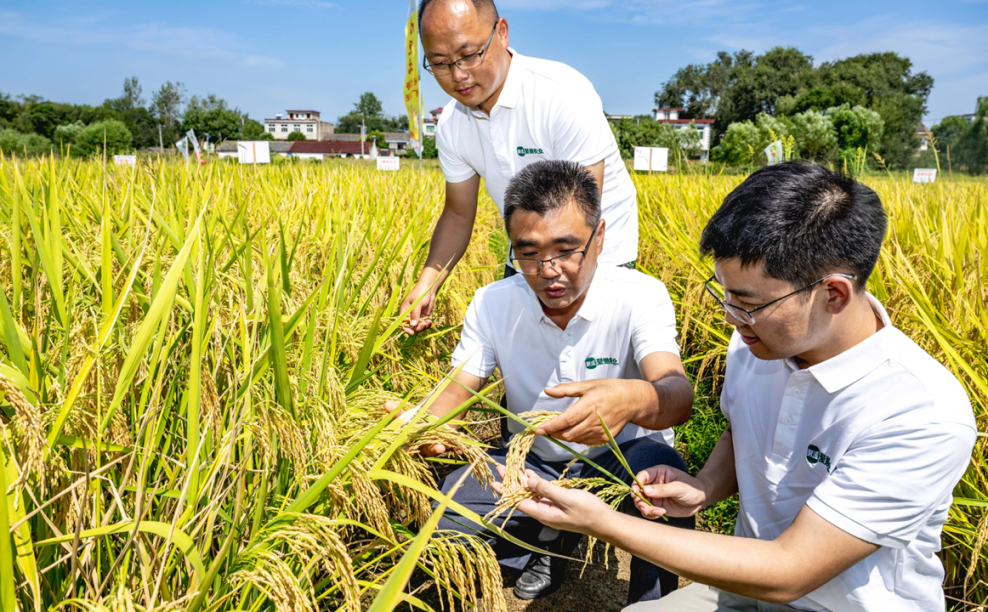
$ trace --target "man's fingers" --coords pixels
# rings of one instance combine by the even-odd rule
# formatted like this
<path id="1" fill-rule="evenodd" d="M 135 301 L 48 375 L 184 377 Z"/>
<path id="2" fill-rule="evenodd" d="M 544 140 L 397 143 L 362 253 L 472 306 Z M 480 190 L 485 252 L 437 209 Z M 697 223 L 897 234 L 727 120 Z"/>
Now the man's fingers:
<path id="1" fill-rule="evenodd" d="M 583 422 L 587 419 L 586 411 L 581 408 L 578 402 L 572 406 L 558 416 L 536 427 L 536 433 L 539 435 L 557 435 Z"/>
<path id="2" fill-rule="evenodd" d="M 575 382 L 573 383 L 566 383 L 545 388 L 544 392 L 551 397 L 555 398 L 572 397 L 577 397 L 582 396 L 591 383 L 585 382 Z"/>
<path id="3" fill-rule="evenodd" d="M 387 400 L 384 405 L 385 409 L 389 412 L 394 412 L 400 406 L 400 402 L 393 400 Z M 393 416 L 396 418 L 400 417 L 404 412 L 404 410 L 400 410 Z"/>
<path id="4" fill-rule="evenodd" d="M 666 509 L 658 506 L 649 506 L 640 500 L 636 500 L 636 505 L 643 516 L 650 519 L 656 519 L 662 517 L 667 513 Z"/>
<path id="5" fill-rule="evenodd" d="M 506 471 L 506 467 L 503 465 L 497 464 L 496 469 L 498 473 L 502 478 L 503 479 L 505 475 Z"/>

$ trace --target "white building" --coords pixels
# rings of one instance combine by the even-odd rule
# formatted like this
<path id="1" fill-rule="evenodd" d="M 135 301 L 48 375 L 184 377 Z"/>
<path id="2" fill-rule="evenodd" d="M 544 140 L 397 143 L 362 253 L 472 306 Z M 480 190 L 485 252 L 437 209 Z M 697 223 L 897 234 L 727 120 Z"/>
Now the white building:
<path id="1" fill-rule="evenodd" d="M 429 116 L 425 117 L 423 123 L 423 137 L 435 137 L 436 124 L 438 123 L 439 117 L 443 110 L 443 107 L 439 107 L 430 111 Z"/>
<path id="2" fill-rule="evenodd" d="M 708 161 L 709 157 L 712 132 L 712 127 L 714 123 L 714 119 L 679 119 L 679 112 L 685 112 L 685 109 L 679 108 L 657 108 L 653 110 L 655 122 L 669 124 L 678 130 L 695 129 L 700 132 L 700 159 L 704 162 Z"/>
<path id="3" fill-rule="evenodd" d="M 334 127 L 332 123 L 322 122 L 320 118 L 320 112 L 312 110 L 286 110 L 287 118 L 278 113 L 274 119 L 265 118 L 265 130 L 277 140 L 286 140 L 291 132 L 300 132 L 309 140 L 322 140 L 333 133 Z"/>

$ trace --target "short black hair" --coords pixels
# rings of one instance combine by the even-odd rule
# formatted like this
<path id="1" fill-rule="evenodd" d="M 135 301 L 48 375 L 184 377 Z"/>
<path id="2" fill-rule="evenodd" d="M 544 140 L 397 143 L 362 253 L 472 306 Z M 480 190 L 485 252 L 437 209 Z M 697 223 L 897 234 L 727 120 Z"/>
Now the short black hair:
<path id="1" fill-rule="evenodd" d="M 503 213 L 506 229 L 510 234 L 510 221 L 513 214 L 518 210 L 530 211 L 544 217 L 548 212 L 565 206 L 573 200 L 583 212 L 586 224 L 592 229 L 598 226 L 601 216 L 600 192 L 596 180 L 589 170 L 575 162 L 563 160 L 542 160 L 527 166 L 511 179 L 505 192 Z"/>
<path id="2" fill-rule="evenodd" d="M 499 19 L 499 15 L 493 0 L 472 0 L 473 4 L 479 15 L 480 14 L 486 11 L 492 11 L 495 18 L 495 23 Z M 418 29 L 421 34 L 421 28 L 424 15 L 427 7 L 432 4 L 435 0 L 421 0 L 418 9 Z"/>
<path id="3" fill-rule="evenodd" d="M 798 287 L 809 284 L 830 273 L 843 272 L 857 275 L 856 288 L 862 291 L 878 259 L 887 226 L 887 217 L 878 195 L 870 188 L 841 173 L 805 161 L 792 161 L 762 168 L 751 175 L 728 195 L 704 228 L 699 246 L 701 255 L 710 255 L 719 260 L 740 258 L 742 266 L 763 262 L 767 274 Z"/>

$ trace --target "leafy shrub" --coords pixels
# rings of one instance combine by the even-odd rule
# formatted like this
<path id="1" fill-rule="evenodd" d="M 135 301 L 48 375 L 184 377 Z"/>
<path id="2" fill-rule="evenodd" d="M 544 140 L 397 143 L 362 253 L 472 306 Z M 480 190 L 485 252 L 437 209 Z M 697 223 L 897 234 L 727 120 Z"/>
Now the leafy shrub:
<path id="1" fill-rule="evenodd" d="M 132 135 L 123 122 L 113 120 L 107 120 L 88 125 L 78 133 L 75 139 L 75 145 L 72 150 L 74 155 L 89 157 L 95 154 L 102 153 L 105 141 L 107 155 L 127 153 L 132 150 Z"/>
<path id="2" fill-rule="evenodd" d="M 33 133 L 27 134 L 11 129 L 4 129 L 0 131 L 0 151 L 8 155 L 31 156 L 46 154 L 51 151 L 51 141 L 43 136 Z"/>

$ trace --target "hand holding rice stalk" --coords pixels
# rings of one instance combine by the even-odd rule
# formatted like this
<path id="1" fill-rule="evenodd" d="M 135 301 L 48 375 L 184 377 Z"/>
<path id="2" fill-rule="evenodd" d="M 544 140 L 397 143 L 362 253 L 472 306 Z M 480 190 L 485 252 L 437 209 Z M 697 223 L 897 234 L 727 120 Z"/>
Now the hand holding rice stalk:
<path id="1" fill-rule="evenodd" d="M 509 443 L 509 450 L 506 460 L 501 488 L 501 498 L 498 504 L 485 518 L 489 520 L 506 511 L 510 511 L 505 520 L 509 519 L 511 514 L 523 501 L 533 498 L 535 494 L 527 485 L 527 476 L 525 472 L 525 460 L 535 441 L 537 426 L 558 416 L 560 412 L 546 411 L 529 411 L 519 415 L 528 425 L 527 429 L 513 436 Z M 577 452 L 565 447 L 574 454 L 574 463 L 578 458 L 583 460 L 607 475 L 610 479 L 601 477 L 591 478 L 563 478 L 557 479 L 551 482 L 564 488 L 585 490 L 593 493 L 612 507 L 616 509 L 629 494 L 634 494 L 650 505 L 650 501 L 634 491 L 631 487 L 615 476 L 602 469 L 593 462 Z M 642 486 L 634 474 L 604 420 L 596 413 L 609 441 L 608 447 L 641 490 Z"/>

